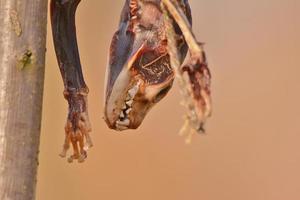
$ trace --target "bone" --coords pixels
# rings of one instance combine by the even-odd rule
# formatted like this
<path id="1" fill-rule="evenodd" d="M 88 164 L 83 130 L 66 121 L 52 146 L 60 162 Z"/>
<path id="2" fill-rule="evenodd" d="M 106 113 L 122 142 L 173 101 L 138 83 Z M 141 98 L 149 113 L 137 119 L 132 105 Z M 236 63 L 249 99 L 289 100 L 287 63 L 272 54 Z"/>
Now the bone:
<path id="1" fill-rule="evenodd" d="M 116 129 L 120 131 L 127 130 L 128 128 L 128 127 L 120 125 L 117 124 L 116 127 Z"/>
<path id="2" fill-rule="evenodd" d="M 126 105 L 131 106 L 133 102 L 133 100 L 128 100 L 130 101 L 126 101 Z"/>
<path id="3" fill-rule="evenodd" d="M 126 101 L 128 101 L 132 99 L 131 95 L 129 94 L 127 94 L 126 99 Z"/>
<path id="4" fill-rule="evenodd" d="M 120 117 L 122 118 L 126 117 L 125 116 L 124 112 L 122 111 L 121 110 Z"/>
<path id="5" fill-rule="evenodd" d="M 131 98 L 135 98 L 134 97 L 137 93 L 139 89 L 139 85 L 136 85 L 128 91 L 128 95 L 129 94 Z"/>
<path id="6" fill-rule="evenodd" d="M 132 108 L 129 108 L 125 111 L 127 115 L 131 112 Z"/>

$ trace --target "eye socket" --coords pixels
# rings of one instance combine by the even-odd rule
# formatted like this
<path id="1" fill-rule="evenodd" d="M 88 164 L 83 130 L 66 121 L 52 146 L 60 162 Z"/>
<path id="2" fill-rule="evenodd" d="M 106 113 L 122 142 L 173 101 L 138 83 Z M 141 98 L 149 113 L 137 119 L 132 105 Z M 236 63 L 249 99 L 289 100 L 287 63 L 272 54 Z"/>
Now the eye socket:
<path id="1" fill-rule="evenodd" d="M 154 103 L 156 103 L 160 101 L 163 97 L 165 97 L 169 90 L 170 90 L 171 86 L 168 86 L 164 88 L 155 96 L 154 101 Z"/>

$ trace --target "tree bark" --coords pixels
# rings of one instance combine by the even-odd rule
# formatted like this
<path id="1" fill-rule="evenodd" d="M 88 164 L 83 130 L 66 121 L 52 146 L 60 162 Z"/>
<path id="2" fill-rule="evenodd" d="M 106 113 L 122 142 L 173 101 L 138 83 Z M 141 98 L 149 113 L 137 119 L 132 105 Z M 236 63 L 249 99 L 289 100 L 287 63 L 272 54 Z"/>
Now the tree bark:
<path id="1" fill-rule="evenodd" d="M 47 0 L 0 0 L 0 200 L 31 200 L 35 198 L 36 177 L 38 162 L 38 155 L 41 120 L 42 103 L 45 61 L 46 41 L 47 5 Z"/>

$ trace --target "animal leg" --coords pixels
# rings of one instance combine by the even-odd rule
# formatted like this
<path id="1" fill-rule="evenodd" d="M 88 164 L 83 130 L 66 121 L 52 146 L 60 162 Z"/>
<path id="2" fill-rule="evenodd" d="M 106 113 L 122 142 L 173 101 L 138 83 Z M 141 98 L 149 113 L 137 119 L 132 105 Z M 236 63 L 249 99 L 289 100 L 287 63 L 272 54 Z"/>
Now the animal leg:
<path id="1" fill-rule="evenodd" d="M 73 155 L 69 158 L 69 162 L 76 158 L 80 163 L 87 157 L 86 150 L 92 146 L 92 142 L 89 135 L 91 128 L 88 115 L 87 96 L 89 91 L 84 80 L 82 72 L 77 42 L 75 22 L 75 15 L 77 7 L 81 0 L 51 0 L 51 20 L 54 45 L 58 62 L 64 85 L 64 96 L 68 103 L 68 112 L 67 121 L 65 127 L 65 141 L 61 155 L 63 157 L 65 157 L 71 143 L 72 144 L 74 151 Z"/>

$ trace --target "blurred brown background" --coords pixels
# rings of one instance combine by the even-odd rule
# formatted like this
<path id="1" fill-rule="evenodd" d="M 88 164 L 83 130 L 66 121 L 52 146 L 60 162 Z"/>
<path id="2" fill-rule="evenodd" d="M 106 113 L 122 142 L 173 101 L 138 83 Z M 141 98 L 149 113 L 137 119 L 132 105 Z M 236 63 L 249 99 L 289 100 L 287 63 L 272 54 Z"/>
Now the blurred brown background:
<path id="1" fill-rule="evenodd" d="M 207 125 L 207 136 L 195 136 L 191 145 L 184 145 L 184 139 L 177 134 L 183 122 L 184 108 L 179 105 L 181 97 L 176 84 L 167 97 L 150 112 L 140 128 L 136 131 L 129 131 L 123 134 L 109 130 L 102 119 L 103 99 L 103 84 L 109 44 L 113 33 L 116 29 L 123 0 L 85 0 L 80 4 L 77 17 L 77 25 L 80 50 L 86 81 L 90 89 L 89 102 L 90 117 L 93 127 L 92 135 L 94 146 L 89 152 L 88 159 L 84 164 L 69 164 L 58 156 L 64 139 L 64 127 L 67 111 L 67 104 L 62 95 L 63 85 L 55 58 L 49 26 L 47 59 L 39 171 L 37 193 L 37 200 L 96 200 L 100 199 L 111 200 L 197 200 L 201 199 L 210 200 L 300 200 L 300 79 L 300 61 L 299 57 L 300 45 L 300 0 L 209 0 L 189 0 L 193 11 L 195 35 L 204 42 L 213 76 L 213 90 L 214 112 Z"/>

